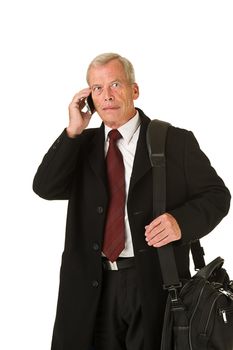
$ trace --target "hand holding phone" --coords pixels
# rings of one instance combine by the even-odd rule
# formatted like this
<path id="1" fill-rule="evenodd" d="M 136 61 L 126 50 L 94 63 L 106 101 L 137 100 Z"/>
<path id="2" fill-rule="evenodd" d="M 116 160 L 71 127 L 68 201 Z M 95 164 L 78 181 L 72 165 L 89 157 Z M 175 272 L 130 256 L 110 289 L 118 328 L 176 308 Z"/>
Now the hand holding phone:
<path id="1" fill-rule="evenodd" d="M 90 94 L 91 90 L 89 87 L 78 92 L 73 98 L 70 104 L 69 105 L 69 124 L 66 130 L 69 137 L 74 137 L 82 132 L 88 125 L 93 114 L 95 110 L 93 102 Z"/>

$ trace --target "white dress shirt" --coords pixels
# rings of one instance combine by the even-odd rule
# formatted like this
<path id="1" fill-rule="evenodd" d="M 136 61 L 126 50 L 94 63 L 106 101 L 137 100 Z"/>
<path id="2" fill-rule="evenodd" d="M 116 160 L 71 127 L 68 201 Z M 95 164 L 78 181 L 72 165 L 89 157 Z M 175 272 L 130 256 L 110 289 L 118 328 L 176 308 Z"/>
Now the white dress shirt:
<path id="1" fill-rule="evenodd" d="M 138 111 L 135 116 L 126 123 L 117 129 L 122 134 L 122 138 L 117 141 L 117 144 L 122 154 L 124 163 L 125 171 L 125 184 L 126 188 L 125 215 L 125 248 L 120 255 L 120 257 L 130 257 L 134 256 L 133 246 L 132 241 L 131 233 L 128 218 L 127 207 L 127 203 L 128 193 L 131 176 L 134 160 L 136 149 L 138 139 L 140 130 L 140 123 L 141 123 Z M 105 125 L 105 156 L 108 150 L 109 142 L 108 133 L 112 129 Z"/>

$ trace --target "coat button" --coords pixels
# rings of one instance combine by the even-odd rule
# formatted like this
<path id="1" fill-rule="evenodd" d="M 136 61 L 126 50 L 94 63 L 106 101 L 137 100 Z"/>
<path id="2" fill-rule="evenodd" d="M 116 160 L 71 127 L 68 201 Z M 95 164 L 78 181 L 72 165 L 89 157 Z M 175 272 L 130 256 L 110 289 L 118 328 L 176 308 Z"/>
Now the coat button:
<path id="1" fill-rule="evenodd" d="M 98 251 L 99 249 L 99 244 L 97 243 L 93 243 L 93 249 L 94 251 Z"/>
<path id="2" fill-rule="evenodd" d="M 99 214 L 103 214 L 104 210 L 102 206 L 98 206 L 97 209 L 97 213 Z"/>
<path id="3" fill-rule="evenodd" d="M 139 215 L 143 214 L 143 211 L 136 211 L 132 213 L 134 214 L 132 215 L 136 215 L 134 216 Z"/>
<path id="4" fill-rule="evenodd" d="M 97 280 L 93 280 L 92 282 L 92 286 L 95 288 L 97 288 L 99 286 L 99 282 Z"/>

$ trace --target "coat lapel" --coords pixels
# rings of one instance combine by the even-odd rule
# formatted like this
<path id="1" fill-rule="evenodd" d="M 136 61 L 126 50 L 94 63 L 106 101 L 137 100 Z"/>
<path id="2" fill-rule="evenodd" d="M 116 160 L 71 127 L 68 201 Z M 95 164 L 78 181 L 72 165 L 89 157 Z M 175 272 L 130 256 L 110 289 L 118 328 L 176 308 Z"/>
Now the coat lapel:
<path id="1" fill-rule="evenodd" d="M 100 179 L 106 189 L 107 185 L 106 170 L 105 162 L 104 147 L 104 124 L 102 124 L 100 128 L 98 128 L 96 133 L 93 139 L 92 140 L 92 144 L 90 145 L 89 160 L 90 165 L 93 170 L 98 178 Z"/>
<path id="2" fill-rule="evenodd" d="M 130 187 L 129 191 L 131 191 L 135 185 L 151 168 L 151 164 L 149 158 L 147 147 L 146 139 L 146 135 L 147 127 L 150 121 L 150 119 L 144 115 L 142 111 L 140 110 L 139 109 L 139 113 L 141 120 L 141 125 L 139 137 L 136 150 L 134 162 L 131 179 L 130 183 Z"/>

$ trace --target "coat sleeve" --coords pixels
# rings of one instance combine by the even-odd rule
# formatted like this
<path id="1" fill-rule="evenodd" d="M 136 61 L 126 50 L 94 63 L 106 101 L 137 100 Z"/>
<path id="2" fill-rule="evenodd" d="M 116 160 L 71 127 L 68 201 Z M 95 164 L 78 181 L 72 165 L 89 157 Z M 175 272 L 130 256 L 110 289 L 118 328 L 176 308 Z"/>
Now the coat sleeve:
<path id="1" fill-rule="evenodd" d="M 73 139 L 68 137 L 65 130 L 60 135 L 56 140 L 45 155 L 35 175 L 33 182 L 33 189 L 36 194 L 45 199 L 51 200 L 56 199 L 69 199 L 72 183 L 74 171 L 76 167 L 77 161 L 77 157 L 81 146 L 82 140 L 81 136 Z"/>
<path id="2" fill-rule="evenodd" d="M 192 132 L 186 130 L 184 153 L 184 173 L 187 191 L 187 199 L 184 204 L 170 211 L 170 212 L 176 219 L 181 229 L 182 235 L 182 239 L 178 243 L 187 243 L 204 236 L 214 229 L 228 212 L 230 205 L 230 193 L 222 180 L 211 165 L 209 160 L 206 155 L 202 152 L 197 141 Z"/>

